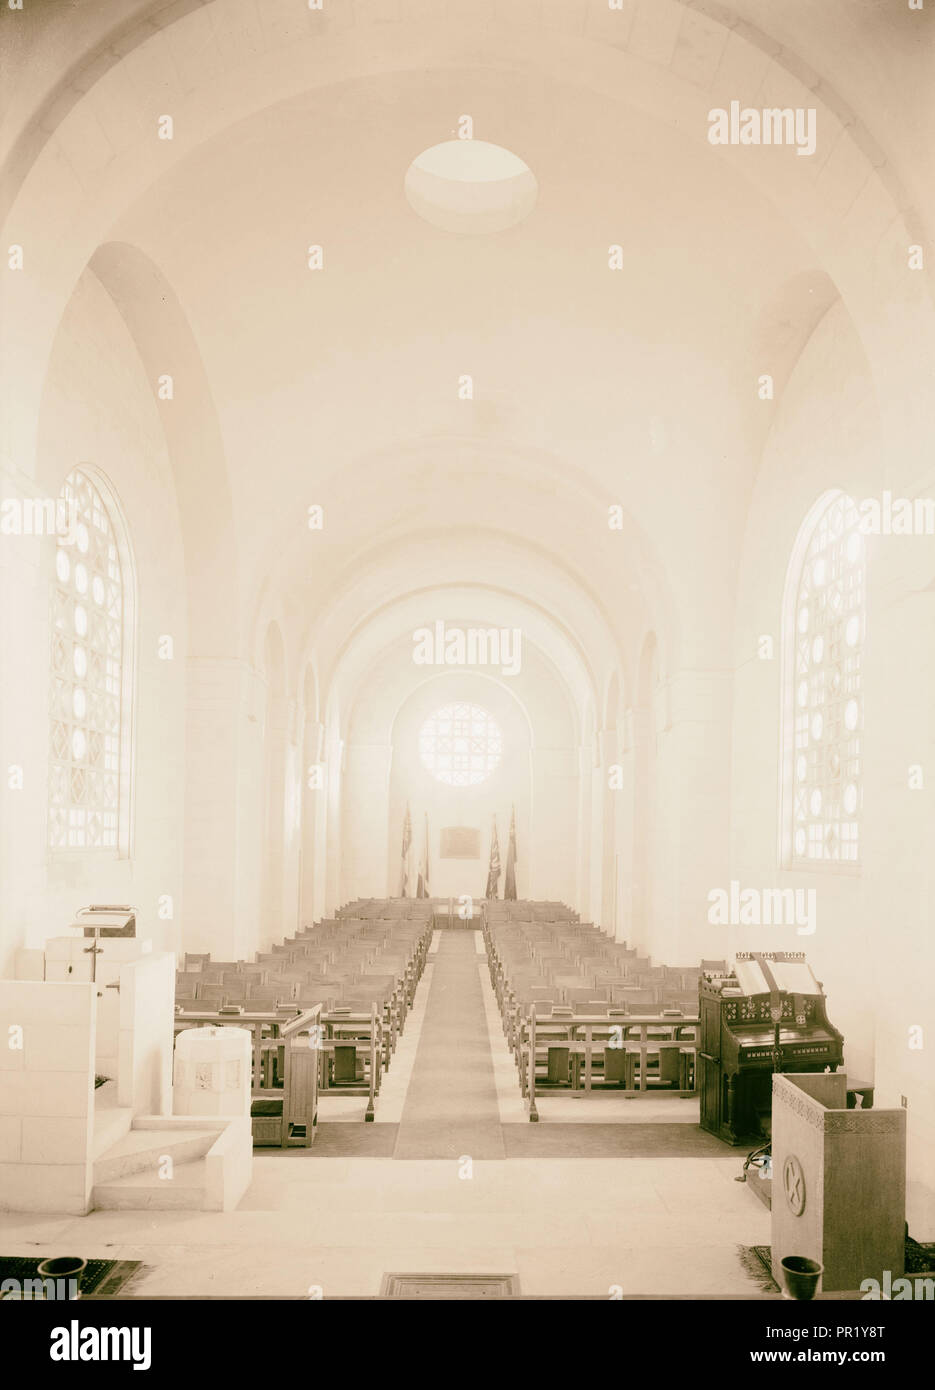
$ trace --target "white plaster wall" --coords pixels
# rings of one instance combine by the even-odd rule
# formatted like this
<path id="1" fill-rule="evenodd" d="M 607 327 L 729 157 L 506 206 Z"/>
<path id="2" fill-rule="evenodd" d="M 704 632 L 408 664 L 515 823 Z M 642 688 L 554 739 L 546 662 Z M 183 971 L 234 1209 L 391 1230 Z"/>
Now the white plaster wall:
<path id="1" fill-rule="evenodd" d="M 416 870 L 424 834 L 424 814 L 429 815 L 432 894 L 438 896 L 485 895 L 492 819 L 496 813 L 502 866 L 506 865 L 511 805 L 516 807 L 518 895 L 575 901 L 577 762 L 576 734 L 569 697 L 548 660 L 527 641 L 523 644 L 522 670 L 513 677 L 477 671 L 419 667 L 412 662 L 412 637 L 405 633 L 363 683 L 348 732 L 343 820 L 346 896 L 353 897 L 398 892 L 402 827 L 407 799 L 411 807 Z M 475 787 L 454 788 L 438 782 L 421 764 L 417 738 L 424 719 L 441 705 L 462 700 L 481 704 L 495 717 L 504 736 L 504 759 L 487 780 Z M 478 861 L 439 859 L 441 826 L 474 826 L 480 830 L 481 848 Z M 451 618 L 449 626 L 472 626 Z"/>
<path id="2" fill-rule="evenodd" d="M 935 1030 L 932 921 L 935 806 L 931 789 L 909 790 L 909 765 L 935 768 L 935 593 L 929 587 L 935 574 L 935 541 L 930 537 L 878 537 L 868 541 L 868 609 L 865 653 L 863 862 L 859 873 L 831 869 L 792 873 L 778 867 L 780 660 L 780 613 L 788 559 L 799 528 L 813 502 L 828 488 L 841 487 L 858 499 L 892 489 L 901 496 L 933 495 L 935 469 L 925 479 L 907 474 L 900 451 L 881 450 L 874 393 L 858 340 L 842 307 L 831 309 L 812 337 L 786 390 L 764 457 L 750 512 L 738 591 L 735 655 L 730 874 L 745 886 L 815 888 L 818 928 L 811 937 L 798 937 L 791 928 L 723 930 L 728 949 L 804 949 L 827 993 L 829 1016 L 845 1035 L 847 1070 L 860 1078 L 877 1080 L 877 1104 L 892 1107 L 905 1095 L 909 1112 L 909 1219 L 913 1235 L 930 1239 L 935 1228 L 935 1093 L 931 1055 Z M 757 639 L 771 634 L 777 656 L 771 661 L 757 660 Z M 925 1048 L 910 1048 L 910 1027 L 925 1026 Z"/>
<path id="3" fill-rule="evenodd" d="M 54 540 L 4 536 L 0 542 L 0 599 L 5 677 L 0 688 L 3 764 L 23 767 L 23 790 L 11 791 L 3 778 L 3 833 L 0 843 L 0 973 L 12 975 L 15 949 L 38 947 L 70 922 L 76 909 L 91 902 L 128 902 L 138 908 L 140 933 L 173 948 L 179 939 L 182 901 L 185 659 L 186 631 L 184 568 L 172 481 L 152 392 L 121 318 L 95 278 L 87 273 L 78 285 L 59 332 L 49 368 L 40 421 L 37 477 L 5 465 L 2 476 L 2 495 L 55 497 L 69 469 L 89 463 L 106 474 L 123 509 L 135 562 L 138 594 L 135 695 L 132 708 L 135 756 L 132 777 L 132 840 L 129 858 L 114 854 L 50 853 L 47 846 L 51 568 L 54 562 Z M 160 660 L 157 650 L 161 636 L 173 638 L 174 660 Z"/>

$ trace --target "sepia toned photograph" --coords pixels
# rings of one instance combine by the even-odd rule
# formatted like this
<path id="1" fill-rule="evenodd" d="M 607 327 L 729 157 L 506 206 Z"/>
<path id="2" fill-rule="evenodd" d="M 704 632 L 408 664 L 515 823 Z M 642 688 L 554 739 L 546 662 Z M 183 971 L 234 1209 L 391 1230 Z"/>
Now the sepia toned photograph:
<path id="1" fill-rule="evenodd" d="M 263 1346 L 238 1344 L 247 1321 L 293 1346 L 330 1326 L 314 1303 L 523 1303 L 546 1335 L 556 1301 L 628 1303 L 594 1325 L 628 1336 L 644 1365 L 696 1369 L 718 1326 L 733 1366 L 876 1363 L 907 1372 L 935 1297 L 935 0 L 0 0 L 0 1301 L 56 1304 L 1 1319 L 38 1365 L 111 1362 L 167 1378 L 189 1324 L 218 1342 L 216 1373 L 243 1373 Z"/>

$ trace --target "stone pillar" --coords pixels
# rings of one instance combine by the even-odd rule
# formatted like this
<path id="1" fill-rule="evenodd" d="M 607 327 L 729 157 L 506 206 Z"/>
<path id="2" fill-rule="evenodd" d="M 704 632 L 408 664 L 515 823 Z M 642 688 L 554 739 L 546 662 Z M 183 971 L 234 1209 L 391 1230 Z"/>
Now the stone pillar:
<path id="1" fill-rule="evenodd" d="M 611 773 L 617 762 L 617 729 L 605 729 L 599 734 L 600 826 L 600 924 L 605 932 L 613 938 L 616 933 L 615 865 L 616 847 L 616 810 L 619 794 L 611 786 Z"/>
<path id="2" fill-rule="evenodd" d="M 393 750 L 391 744 L 349 744 L 346 751 L 346 782 L 344 799 L 343 852 L 344 897 L 350 901 L 358 897 L 378 897 L 386 894 L 389 877 L 389 784 Z M 420 816 L 413 824 L 413 865 L 418 865 L 423 839 L 423 825 Z"/>
<path id="3" fill-rule="evenodd" d="M 730 674 L 722 671 L 688 671 L 677 674 L 660 692 L 656 704 L 656 789 L 652 857 L 651 909 L 647 947 L 658 962 L 674 965 L 693 965 L 703 956 L 724 955 L 724 931 L 706 922 L 710 889 L 729 885 L 730 709 Z"/>
<path id="4" fill-rule="evenodd" d="M 647 955 L 652 934 L 653 882 L 652 868 L 654 831 L 654 807 L 656 788 L 655 763 L 655 735 L 651 711 L 633 708 L 628 715 L 632 741 L 630 762 L 632 769 L 631 802 L 632 837 L 631 842 L 630 932 L 628 942 Z"/>
<path id="5" fill-rule="evenodd" d="M 578 776 L 577 800 L 578 806 L 577 882 L 576 902 L 583 922 L 592 920 L 591 875 L 592 776 L 594 751 L 591 745 L 579 745 L 577 752 Z"/>
<path id="6" fill-rule="evenodd" d="M 188 661 L 185 822 L 178 831 L 185 836 L 183 915 L 183 947 L 191 951 L 209 951 L 219 959 L 252 959 L 260 938 L 261 849 L 264 820 L 261 720 L 265 694 L 261 680 L 247 663 L 238 659 L 193 658 Z"/>
<path id="7" fill-rule="evenodd" d="M 323 910 L 316 899 L 316 890 L 324 877 L 318 851 L 319 822 L 324 823 L 325 790 L 322 758 L 323 750 L 324 727 L 319 721 L 306 719 L 304 731 L 304 754 L 301 772 L 302 823 L 301 828 L 301 856 L 300 921 L 303 926 L 310 926 L 321 918 Z"/>
<path id="8" fill-rule="evenodd" d="M 330 915 L 345 901 L 341 870 L 342 838 L 341 833 L 345 744 L 336 729 L 328 729 L 326 733 L 325 777 L 327 814 L 324 849 L 325 877 L 325 914 Z"/>
<path id="9" fill-rule="evenodd" d="M 615 940 L 633 945 L 634 937 L 634 886 L 637 867 L 634 853 L 636 766 L 635 727 L 638 722 L 636 710 L 626 710 L 619 734 L 616 763 L 619 767 L 619 786 L 612 794 L 615 800 L 616 910 L 616 925 Z"/>
<path id="10" fill-rule="evenodd" d="M 579 875 L 580 842 L 575 841 L 575 818 L 579 795 L 579 758 L 577 749 L 569 747 L 557 748 L 534 745 L 530 750 L 531 786 L 528 844 L 518 843 L 519 861 L 517 872 L 518 896 L 537 899 L 557 899 L 580 908 Z M 507 836 L 501 843 L 501 852 L 505 856 L 508 837 L 508 823 Z"/>

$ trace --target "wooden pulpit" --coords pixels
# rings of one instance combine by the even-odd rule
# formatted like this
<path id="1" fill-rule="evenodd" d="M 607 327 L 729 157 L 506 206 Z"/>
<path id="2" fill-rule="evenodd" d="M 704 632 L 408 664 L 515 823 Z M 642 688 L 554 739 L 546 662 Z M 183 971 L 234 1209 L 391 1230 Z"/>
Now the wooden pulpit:
<path id="1" fill-rule="evenodd" d="M 782 1286 L 781 1259 L 795 1255 L 819 1261 L 824 1267 L 821 1288 L 825 1291 L 858 1290 L 862 1280 L 871 1277 L 881 1281 L 887 1269 L 894 1278 L 904 1271 L 906 1176 L 906 1111 L 902 1109 L 847 1109 L 847 1078 L 845 1073 L 774 1073 L 772 1097 L 772 1265 L 774 1278 Z"/>

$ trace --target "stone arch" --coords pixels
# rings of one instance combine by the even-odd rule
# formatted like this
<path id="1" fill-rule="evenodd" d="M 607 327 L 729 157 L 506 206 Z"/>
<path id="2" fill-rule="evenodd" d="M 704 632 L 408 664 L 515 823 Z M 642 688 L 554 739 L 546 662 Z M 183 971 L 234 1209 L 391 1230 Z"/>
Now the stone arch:
<path id="1" fill-rule="evenodd" d="M 236 656 L 241 641 L 237 623 L 239 575 L 233 532 L 232 503 L 218 419 L 201 356 L 190 325 L 171 285 L 153 261 L 136 247 L 122 242 L 109 242 L 97 247 L 89 267 L 112 299 L 130 333 L 153 388 L 172 466 L 184 549 L 188 599 L 189 655 L 199 657 Z M 172 375 L 172 400 L 159 400 L 157 383 L 163 374 Z"/>
<path id="2" fill-rule="evenodd" d="M 2 364 L 4 379 L 20 377 L 25 410 L 15 423 L 12 450 L 25 461 L 33 457 L 33 405 L 59 311 L 79 271 L 126 200 L 127 186 L 141 191 L 160 171 L 238 116 L 315 82 L 410 65 L 415 51 L 425 65 L 452 66 L 474 33 L 469 23 L 427 28 L 421 8 L 401 3 L 397 19 L 370 27 L 349 17 L 336 27 L 298 6 L 290 24 L 271 24 L 248 36 L 222 0 L 181 13 L 155 5 L 98 39 L 54 87 L 44 122 L 55 133 L 44 143 L 33 128 L 31 148 L 13 160 L 23 179 L 5 225 L 8 240 L 27 245 L 30 272 L 11 281 L 10 313 L 29 336 L 28 350 Z M 670 126 L 704 135 L 710 104 L 737 96 L 738 73 L 777 105 L 814 107 L 829 136 L 827 156 L 810 179 L 803 179 L 794 162 L 744 165 L 741 149 L 719 151 L 797 226 L 836 283 L 872 356 L 874 373 L 885 396 L 888 426 L 903 447 L 907 416 L 920 427 L 912 433 L 921 456 L 930 416 L 926 389 L 935 350 L 926 277 L 906 273 L 906 246 L 921 239 L 917 219 L 884 151 L 833 88 L 790 51 L 719 6 L 698 9 L 679 3 L 613 14 L 601 0 L 590 0 L 577 34 L 531 24 L 490 28 L 498 63 L 555 73 L 627 100 Z M 139 109 L 147 104 L 172 105 L 180 132 L 173 142 L 157 142 Z M 915 371 L 907 371 L 896 346 L 916 343 Z M 700 49 L 686 65 L 683 38 L 700 34 Z M 52 230 L 68 223 L 73 233 L 66 250 Z M 76 217 L 76 182 L 89 194 Z M 88 136 L 92 125 L 104 130 L 105 141 Z"/>

